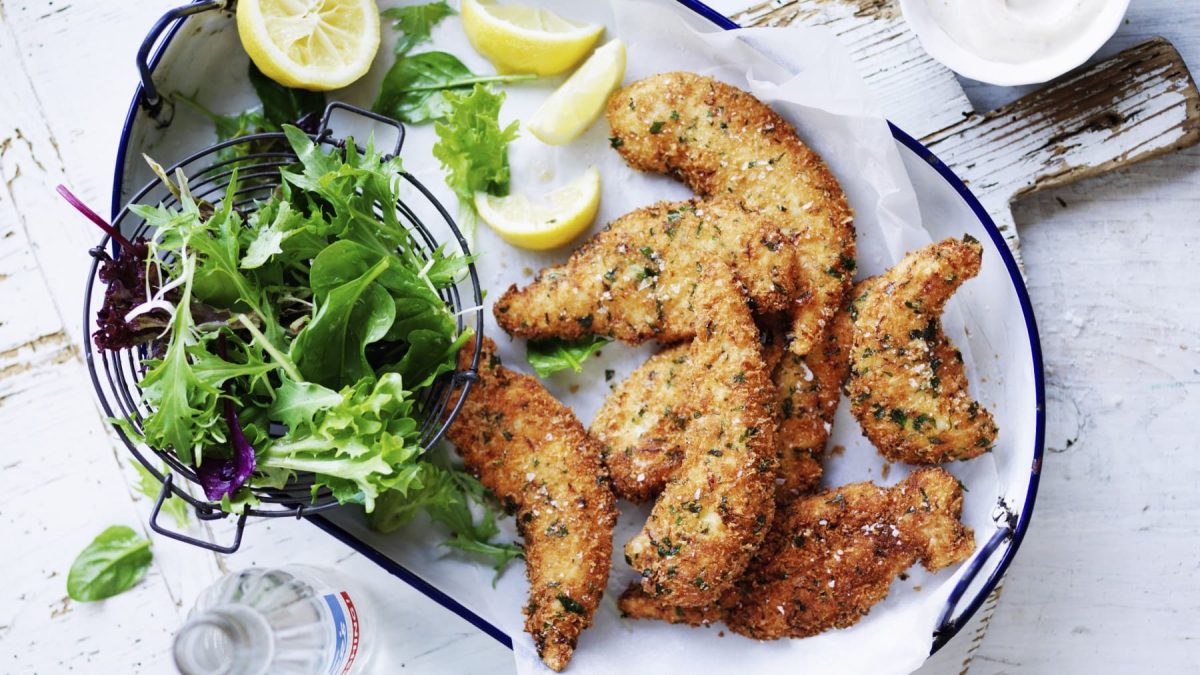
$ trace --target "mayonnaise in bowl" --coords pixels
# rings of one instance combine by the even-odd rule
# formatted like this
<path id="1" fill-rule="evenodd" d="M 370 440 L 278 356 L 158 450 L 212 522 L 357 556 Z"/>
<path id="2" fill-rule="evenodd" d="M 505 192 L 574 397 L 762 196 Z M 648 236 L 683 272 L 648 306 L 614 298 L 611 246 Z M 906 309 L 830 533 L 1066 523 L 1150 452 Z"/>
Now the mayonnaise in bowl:
<path id="1" fill-rule="evenodd" d="M 900 0 L 903 14 L 928 52 L 953 70 L 968 77 L 996 84 L 1025 84 L 1049 80 L 1083 63 L 1114 33 L 1125 13 L 1129 0 Z"/>

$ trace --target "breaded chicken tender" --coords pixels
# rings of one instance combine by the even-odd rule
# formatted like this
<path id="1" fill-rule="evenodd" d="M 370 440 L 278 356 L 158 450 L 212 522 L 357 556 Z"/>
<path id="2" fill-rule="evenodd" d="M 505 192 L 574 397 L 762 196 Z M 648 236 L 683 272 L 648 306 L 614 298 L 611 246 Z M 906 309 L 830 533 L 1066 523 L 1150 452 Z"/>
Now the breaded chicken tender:
<path id="1" fill-rule="evenodd" d="M 691 375 L 691 343 L 681 343 L 666 348 L 651 357 L 616 388 L 605 400 L 593 420 L 588 432 L 602 445 L 602 456 L 612 481 L 612 488 L 617 497 L 637 503 L 647 502 L 658 494 L 682 462 L 685 454 L 683 432 L 699 402 L 697 387 Z"/>
<path id="2" fill-rule="evenodd" d="M 974 550 L 974 532 L 961 523 L 963 491 L 956 479 L 943 469 L 932 467 L 919 470 L 889 489 L 866 482 L 852 484 L 795 500 L 778 514 L 771 533 L 742 578 L 714 605 L 701 608 L 677 608 L 656 601 L 634 586 L 618 601 L 623 613 L 634 618 L 650 618 L 700 626 L 721 619 L 735 632 L 756 639 L 800 638 L 854 625 L 887 595 L 894 578 L 917 562 L 933 572 L 968 559 Z"/>
<path id="3" fill-rule="evenodd" d="M 733 199 L 749 210 L 762 213 L 778 223 L 790 239 L 804 267 L 804 294 L 794 297 L 791 351 L 801 356 L 814 350 L 852 283 L 855 265 L 855 237 L 851 211 L 839 184 L 820 157 L 800 141 L 792 125 L 752 95 L 711 78 L 690 73 L 674 72 L 651 76 L 625 87 L 610 98 L 606 112 L 616 148 L 633 168 L 676 176 L 702 197 Z"/>
<path id="4" fill-rule="evenodd" d="M 780 311 L 799 293 L 800 263 L 773 219 L 743 209 L 731 201 L 719 201 L 662 203 L 625 214 L 576 250 L 566 263 L 542 270 L 535 281 L 521 290 L 512 285 L 493 307 L 498 324 L 511 335 L 528 338 L 558 337 L 572 340 L 589 335 L 603 335 L 633 344 L 653 339 L 667 344 L 693 336 L 692 301 L 702 266 L 715 262 L 731 267 L 760 311 Z"/>
<path id="5" fill-rule="evenodd" d="M 535 378 L 503 369 L 490 339 L 484 338 L 479 381 L 472 387 L 461 410 L 448 430 L 448 438 L 456 445 L 468 469 L 516 515 L 516 522 L 523 539 L 530 592 L 525 629 L 533 638 L 540 656 L 548 667 L 559 672 L 567 665 L 581 632 L 590 625 L 606 585 L 611 564 L 612 534 L 618 513 L 600 458 L 599 450 L 570 409 L 553 398 Z M 459 352 L 459 368 L 468 367 L 474 348 L 473 339 Z"/>
<path id="6" fill-rule="evenodd" d="M 852 325 L 848 311 L 839 311 L 829 325 L 816 348 L 801 358 L 790 351 L 782 355 L 773 377 L 777 392 L 777 435 L 779 467 L 777 481 L 778 499 L 785 501 L 810 492 L 819 485 L 823 473 L 822 462 L 825 446 L 829 438 L 841 391 L 849 373 L 849 351 L 852 338 Z"/>
<path id="7" fill-rule="evenodd" d="M 727 268 L 712 265 L 703 271 L 696 294 L 697 316 L 696 339 L 690 344 L 691 374 L 696 408 L 684 424 L 684 459 L 663 488 L 642 531 L 625 545 L 626 561 L 642 574 L 642 585 L 646 592 L 684 607 L 712 603 L 739 575 L 769 529 L 774 510 L 774 421 L 770 413 L 772 390 L 762 359 L 757 332 L 744 296 Z"/>
<path id="8" fill-rule="evenodd" d="M 990 412 L 969 396 L 962 355 L 942 332 L 940 319 L 945 303 L 962 283 L 979 273 L 983 249 L 977 240 L 968 236 L 961 240 L 947 239 L 910 253 L 886 274 L 859 283 L 851 305 L 854 327 L 850 380 L 846 386 L 852 409 L 866 436 L 889 461 L 930 464 L 973 458 L 993 447 L 998 430 Z"/>
<path id="9" fill-rule="evenodd" d="M 687 374 L 691 362 L 687 343 L 666 348 L 646 361 L 611 394 L 597 412 L 589 431 L 603 445 L 603 456 L 618 497 L 635 502 L 646 502 L 659 492 L 683 460 L 683 431 L 696 404 L 696 380 Z M 776 453 L 779 465 L 776 481 L 778 498 L 784 501 L 817 488 L 822 474 L 821 459 L 848 370 L 851 323 L 847 312 L 840 312 L 824 335 L 818 349 L 803 357 L 792 354 L 786 347 L 786 323 L 770 317 L 762 331 L 764 360 L 775 389 Z"/>

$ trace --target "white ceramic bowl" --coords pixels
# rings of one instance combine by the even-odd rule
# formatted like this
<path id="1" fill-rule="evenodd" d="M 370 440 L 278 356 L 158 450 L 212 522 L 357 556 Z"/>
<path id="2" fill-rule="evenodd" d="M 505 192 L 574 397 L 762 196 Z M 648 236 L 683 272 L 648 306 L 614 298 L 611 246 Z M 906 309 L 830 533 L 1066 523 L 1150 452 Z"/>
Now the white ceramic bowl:
<path id="1" fill-rule="evenodd" d="M 927 4 L 938 0 L 898 0 L 904 19 L 915 33 L 925 50 L 934 58 L 959 74 L 972 79 L 996 85 L 1011 86 L 1046 82 L 1081 65 L 1097 52 L 1119 28 L 1131 0 L 1112 0 L 1106 4 L 1100 14 L 1070 46 L 1052 55 L 1022 63 L 1010 63 L 985 58 L 961 46 L 937 23 Z"/>

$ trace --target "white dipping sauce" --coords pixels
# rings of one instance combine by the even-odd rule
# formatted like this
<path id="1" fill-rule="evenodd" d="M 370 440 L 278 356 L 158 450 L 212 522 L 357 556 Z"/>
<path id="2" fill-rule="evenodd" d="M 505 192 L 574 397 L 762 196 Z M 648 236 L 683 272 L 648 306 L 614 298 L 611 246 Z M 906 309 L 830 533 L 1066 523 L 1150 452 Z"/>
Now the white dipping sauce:
<path id="1" fill-rule="evenodd" d="M 942 29 L 961 47 L 985 59 L 1008 63 L 1025 63 L 1056 55 L 1087 34 L 1092 23 L 1102 15 L 1102 9 L 1112 0 L 925 0 L 932 16 Z"/>

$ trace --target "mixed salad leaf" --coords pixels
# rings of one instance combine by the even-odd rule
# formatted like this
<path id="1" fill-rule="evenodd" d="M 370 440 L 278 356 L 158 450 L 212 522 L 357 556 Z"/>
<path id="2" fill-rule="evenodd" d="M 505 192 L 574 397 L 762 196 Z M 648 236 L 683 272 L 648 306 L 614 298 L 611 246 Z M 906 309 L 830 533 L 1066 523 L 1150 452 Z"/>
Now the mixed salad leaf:
<path id="1" fill-rule="evenodd" d="M 397 56 L 408 53 L 415 46 L 428 42 L 431 38 L 432 29 L 441 21 L 455 13 L 445 0 L 425 4 L 388 8 L 380 12 L 381 17 L 393 21 L 392 27 L 398 34 L 394 49 Z"/>
<path id="2" fill-rule="evenodd" d="M 508 195 L 511 174 L 508 159 L 508 144 L 518 136 L 519 123 L 514 121 L 504 128 L 499 125 L 499 114 L 505 95 L 483 84 L 475 84 L 470 93 L 446 92 L 442 95 L 450 107 L 444 120 L 433 125 L 438 138 L 432 151 L 447 173 L 446 182 L 460 200 L 459 221 L 465 231 L 472 231 L 477 218 L 474 206 L 475 192 L 485 192 L 494 196 Z"/>
<path id="3" fill-rule="evenodd" d="M 437 292 L 460 281 L 471 261 L 460 253 L 437 249 L 426 259 L 392 205 L 398 202 L 400 159 L 383 157 L 370 143 L 364 152 L 348 141 L 344 152 L 322 148 L 300 129 L 285 125 L 283 129 L 299 163 L 282 171 L 283 184 L 260 202 L 241 204 L 236 171 L 221 201 L 212 205 L 193 197 L 181 172 L 170 187 L 179 206 L 139 205 L 130 208 L 150 226 L 151 236 L 101 264 L 101 277 L 117 282 L 106 297 L 103 322 L 93 337 L 98 349 L 143 348 L 146 373 L 139 384 L 148 412 L 139 428 L 120 420 L 126 433 L 152 447 L 172 450 L 180 460 L 195 467 L 207 498 L 239 510 L 256 503 L 250 487 L 281 488 L 300 472 L 313 477 L 313 493 L 325 487 L 341 503 L 360 503 L 371 513 L 381 503 L 390 522 L 420 508 L 454 531 L 450 545 L 507 561 L 519 553 L 490 541 L 497 533 L 492 512 L 486 509 L 477 521 L 469 506 L 486 504 L 485 492 L 462 471 L 431 462 L 420 443 L 419 393 L 454 367 L 457 351 L 469 337 Z"/>
<path id="4" fill-rule="evenodd" d="M 582 363 L 601 348 L 610 342 L 607 338 L 597 336 L 592 336 L 569 342 L 559 338 L 551 338 L 539 340 L 532 340 L 527 343 L 527 360 L 539 377 L 545 378 L 558 372 L 569 369 L 577 373 L 582 372 Z"/>

